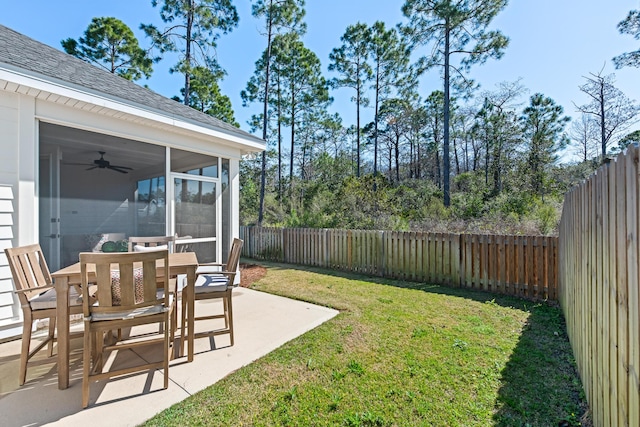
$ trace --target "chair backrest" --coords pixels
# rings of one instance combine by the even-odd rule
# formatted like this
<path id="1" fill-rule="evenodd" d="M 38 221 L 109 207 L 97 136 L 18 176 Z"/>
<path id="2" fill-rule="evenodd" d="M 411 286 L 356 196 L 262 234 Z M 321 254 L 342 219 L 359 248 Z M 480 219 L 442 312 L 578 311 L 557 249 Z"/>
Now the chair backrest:
<path id="1" fill-rule="evenodd" d="M 22 290 L 35 289 L 31 292 L 22 292 L 18 293 L 19 299 L 23 305 L 29 301 L 32 297 L 36 296 L 49 288 L 53 288 L 53 284 L 49 269 L 39 244 L 26 245 L 26 246 L 11 248 L 6 248 L 5 251 L 15 284 L 16 290 Z"/>
<path id="2" fill-rule="evenodd" d="M 133 236 L 128 238 L 128 251 L 131 252 L 160 249 L 167 249 L 171 254 L 174 249 L 175 236 L 147 236 L 143 237 Z"/>
<path id="3" fill-rule="evenodd" d="M 105 314 L 128 311 L 164 304 L 168 306 L 169 298 L 169 274 L 164 274 L 161 278 L 157 273 L 157 267 L 163 264 L 165 273 L 169 271 L 168 249 L 145 252 L 117 253 L 80 253 L 81 279 L 83 295 L 84 315 L 88 317 L 96 313 Z M 98 301 L 98 305 L 89 303 L 90 284 L 96 284 L 95 295 Z"/>
<path id="4" fill-rule="evenodd" d="M 229 253 L 227 261 L 225 270 L 229 272 L 235 273 L 237 271 L 241 252 L 243 244 L 243 240 L 236 238 L 234 238 L 231 249 Z"/>
<path id="5" fill-rule="evenodd" d="M 191 235 L 180 236 L 179 237 L 177 233 L 175 236 L 174 251 L 177 253 L 181 253 L 190 252 L 191 248 L 189 243 L 177 243 L 180 241 L 184 241 L 189 240 L 193 238 Z"/>

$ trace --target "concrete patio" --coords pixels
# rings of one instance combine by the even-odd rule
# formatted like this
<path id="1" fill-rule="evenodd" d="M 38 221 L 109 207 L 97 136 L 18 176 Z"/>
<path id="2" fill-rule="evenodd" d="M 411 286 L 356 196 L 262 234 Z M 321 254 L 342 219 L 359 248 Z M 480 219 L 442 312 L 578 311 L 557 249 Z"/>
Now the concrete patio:
<path id="1" fill-rule="evenodd" d="M 229 348 L 228 336 L 219 336 L 214 339 L 196 339 L 195 356 L 193 363 L 187 363 L 185 357 L 175 359 L 171 362 L 169 388 L 162 389 L 162 371 L 144 372 L 91 384 L 90 407 L 81 409 L 82 362 L 82 337 L 71 339 L 70 386 L 65 390 L 58 390 L 55 357 L 47 360 L 42 365 L 30 366 L 27 372 L 27 381 L 21 388 L 18 383 L 20 340 L 0 344 L 0 426 L 80 425 L 103 426 L 131 426 L 143 422 L 164 409 L 215 383 L 234 371 L 269 353 L 283 344 L 334 317 L 339 312 L 335 310 L 243 288 L 236 288 L 233 294 L 235 345 Z M 125 364 L 133 358 L 153 359 L 159 357 L 152 347 L 136 351 L 115 352 L 106 364 Z M 215 301 L 196 301 L 196 310 L 217 311 L 222 303 Z M 46 359 L 46 352 L 44 348 L 36 358 Z M 196 331 L 209 326 L 196 323 Z"/>

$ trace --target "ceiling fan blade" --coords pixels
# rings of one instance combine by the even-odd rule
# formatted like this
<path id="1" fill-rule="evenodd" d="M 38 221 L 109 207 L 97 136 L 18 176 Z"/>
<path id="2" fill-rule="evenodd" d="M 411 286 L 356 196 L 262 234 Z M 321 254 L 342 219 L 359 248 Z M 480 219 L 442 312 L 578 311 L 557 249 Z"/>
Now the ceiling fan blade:
<path id="1" fill-rule="evenodd" d="M 96 169 L 98 166 L 94 166 L 90 167 L 84 170 L 88 170 L 86 171 Z"/>
<path id="2" fill-rule="evenodd" d="M 93 164 L 87 163 L 74 163 L 64 162 L 61 164 L 66 165 L 83 166 L 93 166 Z"/>
<path id="3" fill-rule="evenodd" d="M 117 166 L 107 166 L 107 168 L 121 173 L 128 173 L 128 171 L 124 170 Z M 128 168 L 126 169 L 131 169 L 129 168 Z"/>
<path id="4" fill-rule="evenodd" d="M 111 167 L 127 170 L 133 170 L 133 168 L 129 167 L 122 166 L 116 165 L 109 165 L 109 167 Z"/>

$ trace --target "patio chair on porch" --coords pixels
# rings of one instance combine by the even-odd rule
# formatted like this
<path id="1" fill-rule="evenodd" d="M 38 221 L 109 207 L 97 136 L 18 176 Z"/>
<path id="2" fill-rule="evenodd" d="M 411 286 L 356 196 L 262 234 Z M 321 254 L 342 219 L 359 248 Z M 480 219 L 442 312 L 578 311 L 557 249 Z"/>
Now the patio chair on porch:
<path id="1" fill-rule="evenodd" d="M 56 293 L 47 264 L 39 244 L 34 244 L 25 246 L 5 249 L 5 253 L 9 264 L 23 313 L 23 327 L 19 374 L 19 384 L 23 385 L 26 380 L 27 362 L 41 349 L 48 344 L 48 357 L 53 356 L 53 343 L 55 339 L 56 309 Z M 34 320 L 49 319 L 49 328 L 47 337 L 34 349 L 30 351 L 31 334 Z M 82 314 L 82 303 L 80 294 L 76 288 L 72 287 L 69 291 L 69 298 L 70 314 Z"/>
<path id="2" fill-rule="evenodd" d="M 128 252 L 141 252 L 145 251 L 167 249 L 171 254 L 174 250 L 174 244 L 176 237 L 174 236 L 149 236 L 143 237 L 131 236 L 128 240 Z"/>
<path id="3" fill-rule="evenodd" d="M 215 336 L 228 333 L 230 336 L 230 346 L 234 345 L 233 319 L 232 302 L 232 293 L 235 278 L 238 267 L 243 241 L 237 238 L 233 241 L 227 262 L 223 264 L 213 263 L 201 264 L 196 272 L 197 276 L 194 288 L 194 300 L 217 299 L 222 299 L 223 305 L 223 313 L 221 314 L 194 317 L 194 320 L 220 319 L 224 319 L 224 328 L 221 328 L 204 332 L 195 333 L 194 338 Z M 183 287 L 181 326 L 181 339 L 184 343 L 186 317 L 186 302 L 189 297 L 183 293 L 188 289 Z M 195 332 L 189 331 L 190 334 Z"/>
<path id="4" fill-rule="evenodd" d="M 174 327 L 170 324 L 174 321 L 175 299 L 175 282 L 171 287 L 168 273 L 161 278 L 157 277 L 156 266 L 158 261 L 163 261 L 165 271 L 169 271 L 168 249 L 145 252 L 121 253 L 81 253 L 80 257 L 83 298 L 87 297 L 87 284 L 94 281 L 90 274 L 95 270 L 95 279 L 97 302 L 92 304 L 88 302 L 83 303 L 84 321 L 84 341 L 83 364 L 82 405 L 85 409 L 89 402 L 90 382 L 150 369 L 164 369 L 164 389 L 168 387 L 168 374 L 170 355 L 169 350 L 174 338 Z M 138 366 L 112 366 L 106 370 L 102 369 L 106 352 L 127 350 L 153 344 L 161 344 L 163 355 L 162 360 L 153 362 L 146 361 Z M 112 330 L 157 323 L 161 323 L 163 332 L 154 333 L 150 327 L 142 334 L 132 333 L 114 343 L 104 343 L 104 335 Z"/>

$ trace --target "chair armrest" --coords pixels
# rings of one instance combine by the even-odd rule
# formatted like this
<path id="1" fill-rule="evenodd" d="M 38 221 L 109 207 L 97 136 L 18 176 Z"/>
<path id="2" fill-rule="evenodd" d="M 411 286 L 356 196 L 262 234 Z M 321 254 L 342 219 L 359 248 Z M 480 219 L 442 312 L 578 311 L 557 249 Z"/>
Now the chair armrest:
<path id="1" fill-rule="evenodd" d="M 228 276 L 237 274 L 237 272 L 233 271 L 229 271 L 221 270 L 223 271 L 208 272 L 197 274 L 200 275 L 223 275 Z"/>
<path id="2" fill-rule="evenodd" d="M 226 268 L 226 264 L 218 263 L 203 263 L 198 265 L 196 269 L 196 274 L 210 274 L 219 273 Z"/>
<path id="3" fill-rule="evenodd" d="M 234 275 L 238 273 L 235 271 L 221 271 L 218 273 L 226 275 Z"/>
<path id="4" fill-rule="evenodd" d="M 46 286 L 41 286 L 25 289 L 14 290 L 13 292 L 17 294 L 38 291 L 42 292 L 51 289 L 55 288 L 55 286 L 53 285 L 44 285 Z"/>
<path id="5" fill-rule="evenodd" d="M 199 263 L 198 266 L 219 266 L 223 267 L 226 266 L 226 263 Z"/>

